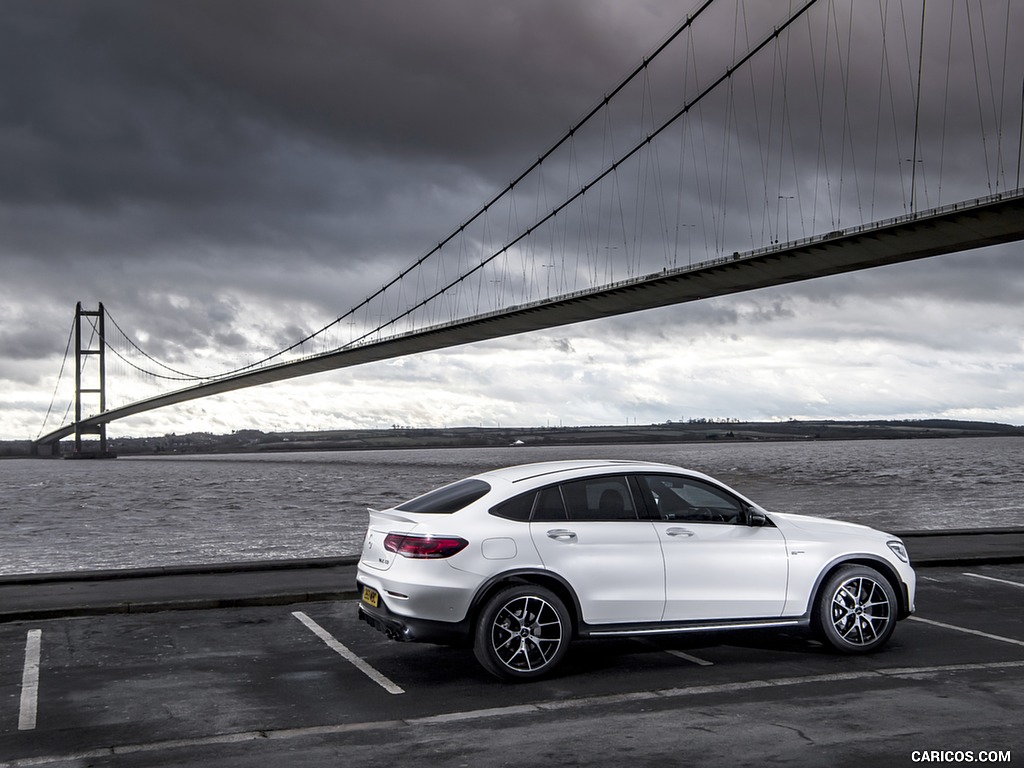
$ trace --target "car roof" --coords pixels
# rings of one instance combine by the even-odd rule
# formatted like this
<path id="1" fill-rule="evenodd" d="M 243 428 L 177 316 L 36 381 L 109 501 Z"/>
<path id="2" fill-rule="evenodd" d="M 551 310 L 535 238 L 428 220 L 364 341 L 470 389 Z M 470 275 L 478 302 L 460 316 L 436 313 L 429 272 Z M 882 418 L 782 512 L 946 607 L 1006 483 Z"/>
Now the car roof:
<path id="1" fill-rule="evenodd" d="M 568 460 L 541 462 L 507 467 L 479 474 L 475 477 L 486 480 L 502 480 L 513 483 L 542 478 L 554 480 L 563 480 L 589 476 L 595 473 L 616 472 L 640 472 L 663 471 L 688 474 L 693 476 L 704 477 L 701 473 L 666 464 L 642 461 L 587 459 L 585 460 Z"/>

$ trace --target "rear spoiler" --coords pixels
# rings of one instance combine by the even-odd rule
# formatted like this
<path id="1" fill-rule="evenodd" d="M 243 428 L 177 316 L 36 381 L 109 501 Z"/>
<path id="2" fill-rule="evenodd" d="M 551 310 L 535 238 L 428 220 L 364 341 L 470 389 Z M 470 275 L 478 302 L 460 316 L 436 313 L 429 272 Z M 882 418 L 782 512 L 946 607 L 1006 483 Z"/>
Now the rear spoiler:
<path id="1" fill-rule="evenodd" d="M 416 521 L 393 510 L 379 510 L 372 508 L 366 508 L 371 518 L 377 518 L 396 522 L 409 523 L 415 523 Z"/>

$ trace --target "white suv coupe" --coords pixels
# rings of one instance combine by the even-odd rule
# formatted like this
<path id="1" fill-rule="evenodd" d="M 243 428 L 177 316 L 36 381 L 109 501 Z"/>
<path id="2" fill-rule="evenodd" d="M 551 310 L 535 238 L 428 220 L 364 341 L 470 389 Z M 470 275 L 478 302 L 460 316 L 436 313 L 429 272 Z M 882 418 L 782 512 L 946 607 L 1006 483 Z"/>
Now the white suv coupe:
<path id="1" fill-rule="evenodd" d="M 709 476 L 669 465 L 619 461 L 562 461 L 525 465 L 483 473 L 431 491 L 387 511 L 372 511 L 357 573 L 360 618 L 396 640 L 471 645 L 482 667 L 504 680 L 524 680 L 546 675 L 562 660 L 572 639 L 737 629 L 809 626 L 824 642 L 844 653 L 876 651 L 890 638 L 897 621 L 913 613 L 916 580 L 903 543 L 896 537 L 864 526 L 813 517 L 769 512 Z"/>

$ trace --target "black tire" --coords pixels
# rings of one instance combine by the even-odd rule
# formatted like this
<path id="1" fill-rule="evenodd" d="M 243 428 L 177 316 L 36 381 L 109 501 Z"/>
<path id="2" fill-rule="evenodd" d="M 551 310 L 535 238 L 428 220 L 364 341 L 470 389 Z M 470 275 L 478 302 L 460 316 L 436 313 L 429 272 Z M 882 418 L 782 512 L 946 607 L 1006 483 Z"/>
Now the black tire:
<path id="1" fill-rule="evenodd" d="M 495 594 L 485 605 L 478 618 L 474 635 L 474 654 L 483 667 L 498 678 L 508 681 L 532 680 L 550 673 L 563 659 L 572 636 L 571 618 L 562 600 L 550 590 L 537 585 L 522 584 L 508 587 Z"/>
<path id="2" fill-rule="evenodd" d="M 888 580 L 873 568 L 859 565 L 842 566 L 826 580 L 818 596 L 815 614 L 815 628 L 818 636 L 835 650 L 850 654 L 868 653 L 879 649 L 886 643 L 894 631 L 897 620 L 898 604 L 894 590 Z"/>

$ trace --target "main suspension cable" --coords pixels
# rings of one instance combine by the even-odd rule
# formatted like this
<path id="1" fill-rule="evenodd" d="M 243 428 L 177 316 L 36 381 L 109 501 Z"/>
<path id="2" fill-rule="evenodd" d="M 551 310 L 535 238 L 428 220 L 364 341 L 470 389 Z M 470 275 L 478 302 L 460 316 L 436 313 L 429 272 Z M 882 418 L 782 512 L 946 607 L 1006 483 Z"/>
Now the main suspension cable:
<path id="1" fill-rule="evenodd" d="M 159 366 L 178 375 L 174 377 L 159 374 L 146 370 L 124 357 L 119 351 L 109 344 L 106 345 L 117 357 L 130 366 L 144 373 L 160 378 L 175 380 L 208 381 L 216 376 L 200 376 L 180 371 L 158 360 L 143 350 L 139 346 L 118 324 L 108 311 L 104 308 L 106 316 L 129 345 L 144 357 Z"/>
<path id="2" fill-rule="evenodd" d="M 607 168 L 541 219 L 521 233 L 497 251 L 457 278 L 397 316 L 354 339 L 342 348 L 356 345 L 421 308 L 482 269 L 488 264 L 530 235 L 537 229 L 555 217 L 609 175 L 615 173 L 621 165 L 650 144 L 669 127 L 685 115 L 724 82 L 730 80 L 735 72 L 780 35 L 818 1 L 809 0 L 804 5 L 782 24 L 777 27 L 740 59 L 671 116 L 645 138 L 622 155 Z"/>
<path id="3" fill-rule="evenodd" d="M 369 296 L 329 323 L 282 350 L 254 362 L 207 378 L 206 380 L 223 378 L 264 365 L 300 347 L 350 317 L 394 286 L 460 235 L 473 223 L 488 213 L 490 209 L 540 166 L 567 142 L 571 141 L 577 132 L 604 109 L 612 99 L 647 69 L 649 63 L 658 56 L 680 35 L 689 28 L 715 0 L 704 0 L 660 45 L 583 117 L 576 122 L 564 135 L 505 187 L 462 224 L 430 250 Z M 379 327 L 385 327 L 410 314 L 406 312 Z M 364 336 L 337 347 L 340 349 L 359 342 Z M 475 272 L 479 268 L 473 268 L 467 275 Z M 456 284 L 458 280 L 448 286 Z"/>
<path id="4" fill-rule="evenodd" d="M 41 426 L 36 438 L 37 439 L 41 436 L 52 411 L 68 359 L 70 348 L 75 331 L 75 322 L 73 321 L 68 337 L 64 355 L 53 393 Z"/>

